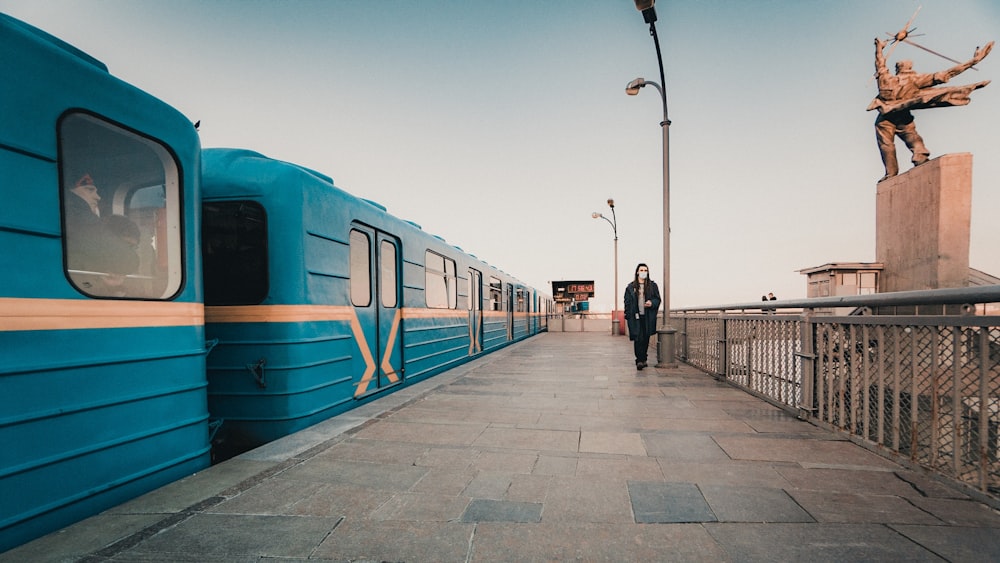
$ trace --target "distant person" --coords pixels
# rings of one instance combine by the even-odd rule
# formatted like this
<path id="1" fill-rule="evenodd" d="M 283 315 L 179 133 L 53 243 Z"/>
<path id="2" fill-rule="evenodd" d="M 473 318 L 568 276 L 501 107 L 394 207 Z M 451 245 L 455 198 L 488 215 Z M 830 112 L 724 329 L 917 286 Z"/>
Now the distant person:
<path id="1" fill-rule="evenodd" d="M 111 215 L 103 220 L 100 244 L 94 266 L 96 270 L 105 274 L 100 279 L 100 284 L 92 288 L 93 293 L 104 296 L 123 297 L 129 294 L 125 285 L 127 276 L 138 271 L 140 261 L 137 251 L 140 238 L 140 230 L 134 222 L 122 215 Z"/>
<path id="2" fill-rule="evenodd" d="M 66 203 L 67 215 L 74 215 L 79 214 L 86 215 L 85 211 L 96 217 L 100 217 L 100 212 L 99 203 L 101 199 L 98 189 L 90 174 L 84 174 L 68 190 L 76 199 L 69 198 Z"/>
<path id="3" fill-rule="evenodd" d="M 102 229 L 99 204 L 101 198 L 96 185 L 90 174 L 84 174 L 72 184 L 68 185 L 63 200 L 65 223 L 65 230 L 64 234 L 68 269 L 75 270 L 89 271 L 93 269 L 93 262 L 99 250 L 99 240 Z"/>
<path id="4" fill-rule="evenodd" d="M 102 219 L 99 203 L 101 199 L 99 188 L 90 173 L 83 175 L 67 188 L 63 201 L 65 221 L 64 234 L 67 270 L 75 286 L 87 294 L 100 296 L 121 297 L 126 295 L 125 281 L 127 276 L 138 271 L 140 261 L 137 250 L 140 237 L 139 226 L 123 215 L 112 215 Z"/>
<path id="5" fill-rule="evenodd" d="M 640 262 L 636 268 L 633 281 L 627 285 L 624 296 L 624 308 L 630 340 L 633 340 L 636 369 L 641 370 L 647 367 L 647 358 L 650 337 L 656 330 L 656 317 L 658 308 L 661 302 L 660 294 L 656 283 L 649 279 L 648 265 Z"/>
<path id="6" fill-rule="evenodd" d="M 766 296 L 762 296 L 762 300 L 769 301 L 774 301 L 777 299 L 773 293 L 774 292 L 769 292 Z M 764 309 L 765 312 L 772 313 L 776 312 L 776 308 L 769 307 Z"/>

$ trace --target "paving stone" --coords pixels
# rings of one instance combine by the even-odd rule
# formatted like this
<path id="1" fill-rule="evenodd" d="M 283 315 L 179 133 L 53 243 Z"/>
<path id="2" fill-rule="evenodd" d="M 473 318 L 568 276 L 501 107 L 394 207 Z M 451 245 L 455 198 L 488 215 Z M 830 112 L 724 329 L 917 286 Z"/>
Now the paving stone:
<path id="1" fill-rule="evenodd" d="M 356 435 L 358 439 L 379 440 L 383 442 L 405 442 L 421 444 L 447 445 L 471 445 L 483 432 L 488 425 L 480 423 L 446 424 L 433 424 L 413 422 L 404 423 L 383 421 L 367 427 Z"/>
<path id="2" fill-rule="evenodd" d="M 579 452 L 622 454 L 638 456 L 645 456 L 646 452 L 640 433 L 608 432 L 584 431 L 580 433 Z"/>
<path id="3" fill-rule="evenodd" d="M 475 524 L 455 522 L 418 522 L 345 520 L 310 554 L 310 560 L 391 562 L 467 561 Z"/>
<path id="4" fill-rule="evenodd" d="M 503 498 L 511 484 L 512 480 L 512 475 L 505 473 L 480 473 L 473 478 L 461 493 L 467 497 L 499 500 Z"/>
<path id="5" fill-rule="evenodd" d="M 347 460 L 404 465 L 411 465 L 425 456 L 429 448 L 423 445 L 419 445 L 360 439 L 351 439 L 337 444 L 314 457 L 314 459 L 334 458 L 341 460 Z"/>
<path id="6" fill-rule="evenodd" d="M 552 482 L 555 477 L 546 475 L 524 475 L 516 474 L 511 476 L 511 483 L 504 495 L 503 500 L 522 502 L 536 502 L 543 503 L 546 499 L 548 490 Z"/>
<path id="7" fill-rule="evenodd" d="M 478 458 L 480 454 L 479 450 L 463 447 L 459 448 L 453 447 L 432 447 L 425 450 L 425 452 L 415 461 L 415 465 L 423 467 L 437 467 L 446 468 L 452 470 L 459 470 L 471 467 L 472 463 Z"/>
<path id="8" fill-rule="evenodd" d="M 504 452 L 484 451 L 478 457 L 472 465 L 472 469 L 476 471 L 489 472 L 496 472 L 517 473 L 530 474 L 535 465 L 538 457 L 536 453 L 518 453 Z"/>
<path id="9" fill-rule="evenodd" d="M 944 522 L 900 497 L 818 491 L 788 490 L 788 493 L 819 522 L 834 523 L 887 523 L 936 525 Z"/>
<path id="10" fill-rule="evenodd" d="M 848 441 L 817 440 L 763 436 L 759 435 L 749 436 L 716 436 L 716 442 L 732 459 L 767 461 L 778 461 L 809 462 L 822 464 L 882 468 L 899 468 L 897 464 L 868 451 Z"/>
<path id="11" fill-rule="evenodd" d="M 540 522 L 543 503 L 503 501 L 484 499 L 474 499 L 468 505 L 461 517 L 461 522 L 520 522 L 525 523 Z"/>
<path id="12" fill-rule="evenodd" d="M 620 419 L 610 416 L 598 416 L 583 414 L 577 414 L 561 412 L 555 413 L 548 413 L 542 412 L 537 422 L 531 425 L 521 426 L 526 428 L 573 431 L 624 431 L 623 423 Z"/>
<path id="13" fill-rule="evenodd" d="M 869 467 L 854 470 L 846 469 L 805 468 L 795 467 L 781 467 L 776 469 L 790 484 L 794 489 L 880 495 L 889 495 L 903 497 L 921 497 L 920 492 L 913 488 L 910 483 L 900 478 L 892 471 L 871 471 Z"/>
<path id="14" fill-rule="evenodd" d="M 543 514 L 543 520 L 547 522 L 595 522 L 618 523 L 632 521 L 628 495 L 624 480 L 606 477 L 601 478 L 589 477 L 574 477 L 554 478 L 547 492 Z"/>
<path id="15" fill-rule="evenodd" d="M 897 470 L 895 472 L 896 476 L 910 484 L 922 497 L 935 498 L 962 499 L 968 499 L 969 497 L 958 489 L 953 486 L 949 486 L 942 481 L 916 471 L 911 471 Z"/>
<path id="16" fill-rule="evenodd" d="M 374 489 L 401 491 L 408 490 L 428 472 L 427 468 L 409 466 L 347 461 L 333 459 L 319 460 L 313 459 L 289 469 L 281 474 L 281 478 L 330 483 L 344 483 Z"/>
<path id="17" fill-rule="evenodd" d="M 741 486 L 700 485 L 699 488 L 712 510 L 720 522 L 814 522 L 815 520 L 804 510 L 782 489 Z"/>
<path id="18" fill-rule="evenodd" d="M 410 488 L 410 492 L 415 492 L 460 495 L 469 484 L 477 473 L 471 469 L 431 468 L 421 479 Z"/>
<path id="19" fill-rule="evenodd" d="M 671 523 L 716 522 L 717 518 L 697 486 L 691 483 L 676 483 L 629 481 L 628 490 L 636 523 Z"/>
<path id="20" fill-rule="evenodd" d="M 578 461 L 577 476 L 584 477 L 590 476 L 601 477 L 615 477 L 623 480 L 658 481 L 664 480 L 660 466 L 655 458 L 628 456 L 617 456 L 613 458 L 582 458 Z"/>
<path id="21" fill-rule="evenodd" d="M 535 474 L 548 475 L 575 475 L 578 461 L 577 457 L 547 455 L 543 454 L 538 456 L 538 459 L 532 472 Z"/>
<path id="22" fill-rule="evenodd" d="M 340 518 L 214 514 L 197 514 L 173 527 L 162 531 L 127 552 L 132 556 L 145 553 L 170 554 L 201 554 L 206 557 L 268 556 L 273 557 L 307 557 L 323 541 L 339 522 Z"/>
<path id="23" fill-rule="evenodd" d="M 469 561 L 473 563 L 536 561 L 636 562 L 643 561 L 727 561 L 726 551 L 698 524 L 650 525 L 567 522 L 552 523 L 544 522 L 536 524 L 484 522 L 477 524 Z"/>
<path id="24" fill-rule="evenodd" d="M 964 562 L 993 562 L 1000 561 L 1000 533 L 994 528 L 966 527 L 923 526 L 913 525 L 892 525 L 891 528 L 908 538 L 949 561 Z"/>
<path id="25" fill-rule="evenodd" d="M 350 518 L 369 517 L 371 513 L 384 504 L 392 497 L 393 492 L 359 487 L 347 484 L 324 484 L 312 494 L 293 503 L 284 512 L 289 515 L 322 516 L 338 516 Z"/>
<path id="26" fill-rule="evenodd" d="M 642 435 L 647 455 L 662 458 L 670 462 L 727 462 L 731 459 L 710 435 L 697 433 L 674 433 L 670 434 L 646 433 Z"/>
<path id="27" fill-rule="evenodd" d="M 729 523 L 706 523 L 704 528 L 725 550 L 732 561 L 770 563 L 778 561 L 822 561 L 839 562 L 886 561 L 913 562 L 932 561 L 940 563 L 941 559 L 929 550 L 886 527 L 878 524 L 853 524 L 819 525 L 807 523 L 777 523 L 773 524 Z"/>
<path id="28" fill-rule="evenodd" d="M 158 522 L 163 516 L 159 514 L 112 514 L 104 513 L 86 519 L 74 525 L 47 535 L 39 539 L 0 554 L 0 562 L 11 563 L 75 561 L 116 542 L 127 538 Z"/>
<path id="29" fill-rule="evenodd" d="M 665 481 L 696 483 L 700 485 L 711 484 L 725 485 L 730 484 L 738 484 L 746 486 L 777 488 L 784 488 L 789 486 L 789 482 L 780 474 L 774 464 L 758 462 L 736 461 L 713 463 L 699 463 L 673 462 L 657 457 Z"/>
<path id="30" fill-rule="evenodd" d="M 579 439 L 579 432 L 490 427 L 482 432 L 471 445 L 481 448 L 498 448 L 543 451 L 553 452 L 557 451 L 576 452 L 578 447 Z"/>
<path id="31" fill-rule="evenodd" d="M 954 526 L 988 528 L 994 528 L 1000 536 L 1000 511 L 992 509 L 981 503 L 966 499 L 951 499 L 915 497 L 907 499 L 912 504 L 929 513 L 946 524 Z"/>
<path id="32" fill-rule="evenodd" d="M 457 520 L 461 516 L 468 505 L 469 499 L 465 497 L 435 494 L 406 492 L 395 495 L 371 514 L 370 519 L 381 520 L 431 522 L 445 522 Z"/>
<path id="33" fill-rule="evenodd" d="M 300 501 L 316 494 L 324 487 L 324 483 L 284 479 L 272 479 L 266 480 L 230 499 L 210 508 L 205 512 L 229 514 L 265 514 L 276 515 L 285 514 L 291 506 Z"/>

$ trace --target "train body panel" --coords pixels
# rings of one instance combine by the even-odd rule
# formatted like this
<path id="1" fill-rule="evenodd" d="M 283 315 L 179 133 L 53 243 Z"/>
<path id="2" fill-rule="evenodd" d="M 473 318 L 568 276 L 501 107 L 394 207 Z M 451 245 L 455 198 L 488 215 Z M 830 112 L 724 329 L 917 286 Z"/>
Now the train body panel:
<path id="1" fill-rule="evenodd" d="M 0 56 L 0 107 L 6 108 L 0 127 L 0 164 L 5 200 L 0 213 L 0 444 L 0 551 L 66 525 L 208 466 L 209 454 L 204 367 L 204 327 L 200 288 L 200 257 L 197 252 L 200 146 L 194 126 L 173 108 L 110 75 L 103 64 L 37 29 L 0 13 L 0 41 L 7 56 Z"/>
<path id="2" fill-rule="evenodd" d="M 390 215 L 382 206 L 344 192 L 326 175 L 240 149 L 205 149 L 203 160 L 203 207 L 207 337 L 218 342 L 208 358 L 209 399 L 211 415 L 220 422 L 216 448 L 222 458 L 295 431 L 355 407 L 380 394 L 433 375 L 537 332 L 540 327 L 531 321 L 533 290 L 410 223 Z M 231 288 L 241 282 L 257 290 L 233 295 Z"/>

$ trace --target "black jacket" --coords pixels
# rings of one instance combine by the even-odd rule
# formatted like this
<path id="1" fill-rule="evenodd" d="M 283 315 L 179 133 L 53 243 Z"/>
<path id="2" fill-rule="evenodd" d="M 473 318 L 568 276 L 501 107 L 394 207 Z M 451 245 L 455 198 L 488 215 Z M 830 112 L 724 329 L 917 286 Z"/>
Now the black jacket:
<path id="1" fill-rule="evenodd" d="M 639 300 L 637 284 L 634 280 L 626 288 L 624 296 L 624 310 L 630 339 L 634 340 L 640 329 L 640 319 L 638 314 L 643 304 Z M 658 309 L 661 303 L 660 293 L 655 282 L 647 279 L 645 285 L 645 299 L 651 301 L 652 307 L 645 308 L 643 316 L 646 326 L 646 334 L 650 335 L 656 333 L 656 318 Z"/>

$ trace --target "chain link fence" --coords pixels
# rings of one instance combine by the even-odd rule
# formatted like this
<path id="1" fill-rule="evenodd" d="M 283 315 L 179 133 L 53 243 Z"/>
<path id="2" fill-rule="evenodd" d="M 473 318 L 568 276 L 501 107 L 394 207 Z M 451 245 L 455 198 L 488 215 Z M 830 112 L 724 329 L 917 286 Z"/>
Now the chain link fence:
<path id="1" fill-rule="evenodd" d="M 931 316 L 871 316 L 825 317 L 802 314 L 680 313 L 675 316 L 682 339 L 678 352 L 682 360 L 774 402 L 796 410 L 802 417 L 849 434 L 890 457 L 900 456 L 933 471 L 966 484 L 1000 500 L 1000 317 L 967 315 Z"/>

